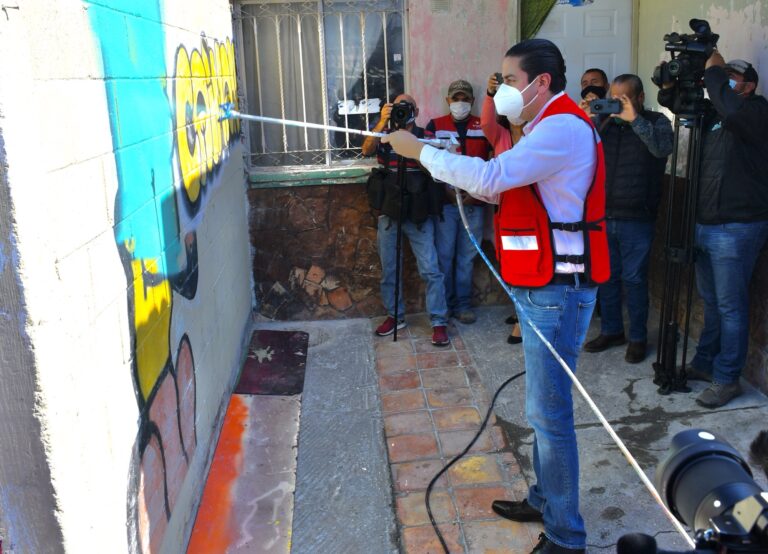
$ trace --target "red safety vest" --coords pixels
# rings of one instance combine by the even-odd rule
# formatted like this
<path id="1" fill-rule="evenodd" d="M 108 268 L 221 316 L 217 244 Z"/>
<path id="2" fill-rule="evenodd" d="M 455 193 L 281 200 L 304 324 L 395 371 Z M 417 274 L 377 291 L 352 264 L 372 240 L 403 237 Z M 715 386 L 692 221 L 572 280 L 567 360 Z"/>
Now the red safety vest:
<path id="1" fill-rule="evenodd" d="M 586 115 L 567 95 L 563 95 L 548 106 L 541 118 L 559 114 L 571 114 L 581 118 L 593 130 L 597 151 L 597 164 L 592 183 L 586 195 L 581 220 L 574 222 L 552 222 L 542 202 L 537 183 L 501 192 L 495 223 L 497 256 L 501 267 L 501 275 L 509 285 L 525 287 L 539 287 L 547 285 L 553 277 L 556 261 L 583 264 L 587 280 L 594 284 L 604 283 L 609 279 L 610 269 L 607 236 L 605 222 L 605 165 L 602 145 L 591 121 Z M 553 230 L 559 230 L 582 233 L 584 240 L 584 255 L 559 256 L 554 250 Z"/>
<path id="2" fill-rule="evenodd" d="M 484 161 L 488 159 L 491 147 L 482 130 L 480 118 L 471 114 L 468 119 L 466 128 L 467 132 L 464 142 L 466 146 L 466 152 L 461 151 L 464 145 L 460 145 L 457 149 L 457 153 L 475 157 L 481 157 Z M 434 133 L 436 138 L 448 138 L 452 136 L 459 139 L 459 135 L 454 121 L 451 115 L 449 114 L 434 119 L 426 126 L 426 131 Z"/>

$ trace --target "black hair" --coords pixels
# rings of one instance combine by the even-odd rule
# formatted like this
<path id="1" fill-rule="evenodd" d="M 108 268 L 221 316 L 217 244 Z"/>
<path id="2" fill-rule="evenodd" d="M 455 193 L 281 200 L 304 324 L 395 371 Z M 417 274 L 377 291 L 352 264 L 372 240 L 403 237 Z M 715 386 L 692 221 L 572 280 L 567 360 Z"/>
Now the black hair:
<path id="1" fill-rule="evenodd" d="M 556 45 L 547 39 L 527 39 L 516 44 L 507 51 L 505 56 L 519 58 L 519 64 L 522 71 L 526 73 L 529 81 L 544 73 L 550 74 L 551 79 L 549 90 L 553 93 L 558 93 L 564 90 L 566 85 L 565 64 L 562 54 Z"/>
<path id="2" fill-rule="evenodd" d="M 583 72 L 582 76 L 588 73 L 590 73 L 594 72 L 599 73 L 602 77 L 605 83 L 608 84 L 609 82 L 607 75 L 604 70 L 603 70 L 599 68 L 591 68 L 587 69 Z"/>
<path id="3" fill-rule="evenodd" d="M 618 76 L 614 79 L 613 83 L 620 84 L 629 83 L 636 97 L 637 96 L 644 92 L 644 90 L 642 81 L 638 75 L 632 74 L 623 74 Z"/>

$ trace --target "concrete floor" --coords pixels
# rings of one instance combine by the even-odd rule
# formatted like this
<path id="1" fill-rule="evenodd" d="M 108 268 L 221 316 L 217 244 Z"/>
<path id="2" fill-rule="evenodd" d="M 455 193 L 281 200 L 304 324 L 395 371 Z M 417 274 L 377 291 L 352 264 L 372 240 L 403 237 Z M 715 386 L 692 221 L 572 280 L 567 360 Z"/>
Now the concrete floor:
<path id="1" fill-rule="evenodd" d="M 743 382 L 745 394 L 721 409 L 711 410 L 698 406 L 693 399 L 707 384 L 699 382 L 690 383 L 693 392 L 661 396 L 652 382 L 655 350 L 651 351 L 646 362 L 635 365 L 624 362 L 625 347 L 617 347 L 598 354 L 581 353 L 577 376 L 651 480 L 658 462 L 664 457 L 671 439 L 677 432 L 690 428 L 705 428 L 725 438 L 747 458 L 750 442 L 760 430 L 768 428 L 768 398 Z M 586 522 L 590 552 L 614 552 L 617 539 L 625 533 L 640 532 L 656 536 L 660 547 L 682 549 L 686 544 L 675 532 L 589 407 L 574 390 L 581 471 L 581 512 Z M 502 322 L 512 311 L 507 307 L 490 307 L 478 311 L 478 321 L 472 325 L 457 325 L 472 355 L 485 386 L 494 391 L 505 378 L 524 368 L 520 346 L 508 346 L 503 341 L 509 329 Z M 495 411 L 505 430 L 510 449 L 516 454 L 522 471 L 529 482 L 533 480 L 530 453 L 532 434 L 524 415 L 524 386 L 516 381 L 501 394 Z M 599 319 L 594 319 L 587 340 L 599 334 Z M 765 476 L 756 468 L 752 468 L 757 480 L 766 489 Z M 654 339 L 656 315 L 652 313 L 648 335 Z"/>
<path id="2" fill-rule="evenodd" d="M 405 551 L 401 537 L 403 526 L 395 514 L 397 493 L 390 471 L 376 357 L 385 351 L 373 336 L 370 319 L 322 322 L 256 322 L 255 329 L 299 330 L 309 333 L 309 346 L 299 428 L 295 499 L 290 547 L 293 553 L 338 552 L 396 553 Z M 652 351 L 646 363 L 632 365 L 625 363 L 623 346 L 598 354 L 582 353 L 577 376 L 651 478 L 674 433 L 689 428 L 704 428 L 726 437 L 746 458 L 750 442 L 759 430 L 768 427 L 768 398 L 746 385 L 745 394 L 724 408 L 715 411 L 699 407 L 693 400 L 705 383 L 692 383 L 693 393 L 660 396 L 652 382 Z M 581 510 L 587 524 L 589 552 L 613 552 L 619 536 L 633 531 L 656 535 L 660 547 L 681 549 L 685 546 L 584 401 L 574 391 L 581 466 Z M 468 355 L 456 365 L 465 368 L 471 365 L 479 376 L 479 383 L 468 382 L 476 399 L 475 387 L 483 387 L 488 398 L 505 378 L 523 369 L 522 348 L 505 342 L 509 328 L 503 321 L 512 311 L 508 306 L 478 308 L 478 321 L 472 325 L 455 325 Z M 497 424 L 504 430 L 502 441 L 491 441 L 494 455 L 508 465 L 500 474 L 518 473 L 511 480 L 533 481 L 530 454 L 532 435 L 524 416 L 524 383 L 518 379 L 503 392 L 496 407 Z M 500 533 L 499 543 L 476 551 L 511 551 Z M 598 334 L 599 321 L 593 321 L 589 339 Z M 756 480 L 766 489 L 765 477 L 755 469 Z M 462 543 L 474 554 L 471 540 Z M 412 341 L 418 358 L 419 340 Z M 520 489 L 503 482 L 506 489 Z"/>

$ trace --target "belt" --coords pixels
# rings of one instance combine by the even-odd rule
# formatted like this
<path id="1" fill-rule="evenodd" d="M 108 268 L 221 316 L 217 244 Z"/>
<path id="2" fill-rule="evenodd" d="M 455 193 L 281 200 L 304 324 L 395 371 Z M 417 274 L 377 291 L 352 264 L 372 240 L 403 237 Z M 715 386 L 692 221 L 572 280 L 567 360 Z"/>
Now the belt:
<path id="1" fill-rule="evenodd" d="M 565 285 L 579 285 L 583 286 L 589 284 L 584 272 L 579 272 L 577 273 L 555 273 L 548 284 Z"/>

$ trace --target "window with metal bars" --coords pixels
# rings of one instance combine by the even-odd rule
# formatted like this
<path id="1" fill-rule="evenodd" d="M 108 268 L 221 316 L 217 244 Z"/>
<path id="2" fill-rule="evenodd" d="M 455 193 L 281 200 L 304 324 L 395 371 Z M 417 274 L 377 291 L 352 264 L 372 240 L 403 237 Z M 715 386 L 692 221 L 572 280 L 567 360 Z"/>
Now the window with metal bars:
<path id="1" fill-rule="evenodd" d="M 270 117 L 358 129 L 368 129 L 378 121 L 381 106 L 404 91 L 403 0 L 374 0 L 252 1 L 244 0 L 235 6 L 235 21 L 241 44 L 238 72 L 240 76 L 241 111 Z M 246 129 L 250 165 L 255 167 L 347 165 L 361 159 L 362 136 L 275 124 L 247 122 Z"/>

